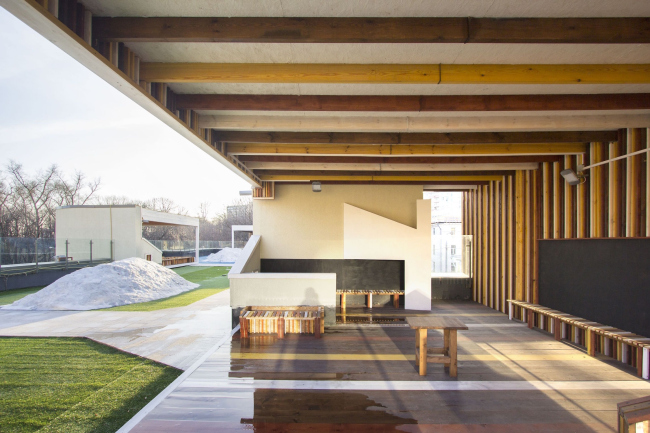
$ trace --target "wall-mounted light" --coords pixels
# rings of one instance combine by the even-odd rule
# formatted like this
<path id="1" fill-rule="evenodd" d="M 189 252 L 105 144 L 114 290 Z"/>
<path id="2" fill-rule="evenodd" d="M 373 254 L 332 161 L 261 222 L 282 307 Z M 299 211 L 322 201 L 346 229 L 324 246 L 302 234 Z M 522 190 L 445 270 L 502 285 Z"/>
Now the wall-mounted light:
<path id="1" fill-rule="evenodd" d="M 566 169 L 560 173 L 569 185 L 575 186 L 585 182 L 587 176 L 580 171 L 577 173 L 572 169 Z"/>
<path id="2" fill-rule="evenodd" d="M 586 166 L 579 164 L 577 166 L 577 172 L 572 169 L 568 169 L 564 170 L 560 173 L 569 184 L 573 186 L 581 184 L 585 182 L 587 175 L 584 171 L 595 167 L 613 162 L 619 160 L 628 158 L 632 156 L 638 155 L 644 153 L 650 152 L 650 148 L 646 148 L 641 150 L 617 157 L 596 163 Z"/>
<path id="3" fill-rule="evenodd" d="M 317 181 L 313 181 L 315 182 L 312 182 L 312 191 L 315 192 L 321 192 L 322 190 L 321 183 Z"/>

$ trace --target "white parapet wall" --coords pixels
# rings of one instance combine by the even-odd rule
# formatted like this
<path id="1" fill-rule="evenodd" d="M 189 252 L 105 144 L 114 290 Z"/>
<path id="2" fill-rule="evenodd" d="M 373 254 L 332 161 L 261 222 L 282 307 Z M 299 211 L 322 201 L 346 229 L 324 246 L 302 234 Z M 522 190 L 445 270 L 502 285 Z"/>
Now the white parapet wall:
<path id="1" fill-rule="evenodd" d="M 230 282 L 230 304 L 232 308 L 237 309 L 252 306 L 324 306 L 326 313 L 325 322 L 332 325 L 335 321 L 336 295 L 336 274 L 332 273 L 260 273 L 260 254 L 261 236 L 252 236 L 249 240 L 236 263 L 232 267 L 228 275 Z"/>
<path id="2" fill-rule="evenodd" d="M 431 240 L 430 225 L 431 205 L 430 200 L 418 200 L 416 204 L 417 214 L 417 222 L 415 227 L 403 224 L 348 204 L 344 204 L 344 259 L 405 260 L 405 308 L 415 310 L 431 310 L 431 279 L 430 274 Z"/>
<path id="3" fill-rule="evenodd" d="M 322 306 L 336 308 L 336 274 L 312 273 L 246 273 L 244 274 L 229 274 L 230 284 L 230 300 L 232 308 L 242 308 L 246 306 Z"/>

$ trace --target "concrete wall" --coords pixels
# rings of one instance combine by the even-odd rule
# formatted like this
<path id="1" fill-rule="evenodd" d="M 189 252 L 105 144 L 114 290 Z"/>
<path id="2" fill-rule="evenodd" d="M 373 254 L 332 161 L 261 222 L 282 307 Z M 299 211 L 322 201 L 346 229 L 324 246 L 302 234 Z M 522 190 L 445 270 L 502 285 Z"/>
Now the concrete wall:
<path id="1" fill-rule="evenodd" d="M 238 274 L 260 272 L 261 268 L 260 250 L 261 240 L 260 236 L 251 236 L 241 253 L 238 259 L 232 267 L 228 276 Z"/>
<path id="2" fill-rule="evenodd" d="M 141 208 L 137 206 L 119 207 L 88 207 L 79 208 L 62 208 L 56 210 L 56 255 L 65 255 L 65 239 L 69 241 L 69 255 L 75 260 L 89 260 L 89 247 L 88 242 L 91 238 L 94 242 L 93 251 L 93 258 L 110 258 L 110 240 L 113 239 L 113 256 L 115 260 L 133 257 L 145 258 L 146 254 L 152 254 L 152 260 L 158 263 L 162 263 L 162 252 L 142 238 L 142 223 Z"/>
<path id="3" fill-rule="evenodd" d="M 284 185 L 276 183 L 274 200 L 254 200 L 254 234 L 263 236 L 264 241 L 261 247 L 261 258 L 299 259 L 344 259 L 344 222 L 343 207 L 346 203 L 361 209 L 380 215 L 397 222 L 414 228 L 418 222 L 415 202 L 423 196 L 422 186 L 405 185 L 323 185 L 322 192 L 318 193 L 312 192 L 310 184 L 298 185 Z"/>
<path id="4" fill-rule="evenodd" d="M 331 325 L 335 324 L 336 292 L 336 274 L 295 274 L 246 273 L 242 274 L 229 274 L 230 286 L 230 306 L 237 311 L 246 306 L 325 306 L 325 325 Z"/>
<path id="5" fill-rule="evenodd" d="M 431 310 L 431 275 L 430 271 L 431 245 L 430 220 L 431 216 L 430 200 L 418 200 L 409 207 L 417 209 L 417 224 L 415 228 L 347 204 L 344 205 L 344 259 L 404 260 L 405 309 Z"/>
<path id="6" fill-rule="evenodd" d="M 139 246 L 138 253 L 137 257 L 144 258 L 146 259 L 146 256 L 150 254 L 152 256 L 151 261 L 162 265 L 162 251 L 156 247 L 147 240 L 142 237 Z"/>

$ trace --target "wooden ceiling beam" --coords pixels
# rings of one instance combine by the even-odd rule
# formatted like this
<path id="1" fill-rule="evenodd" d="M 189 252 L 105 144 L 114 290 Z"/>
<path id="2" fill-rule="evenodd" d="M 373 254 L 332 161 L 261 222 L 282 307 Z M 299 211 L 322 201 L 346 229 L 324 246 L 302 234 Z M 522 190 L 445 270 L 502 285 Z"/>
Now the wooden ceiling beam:
<path id="1" fill-rule="evenodd" d="M 322 181 L 326 180 L 335 181 L 401 181 L 444 182 L 457 180 L 460 181 L 497 181 L 502 180 L 503 175 L 487 175 L 483 176 L 477 175 L 451 176 L 440 175 L 436 176 L 409 175 L 397 176 L 386 175 L 380 176 L 370 176 L 361 174 L 357 175 L 338 175 L 320 174 L 316 176 L 310 173 L 302 175 L 261 175 L 262 181 L 273 181 L 277 182 L 288 181 Z"/>
<path id="2" fill-rule="evenodd" d="M 514 171 L 508 170 L 482 170 L 469 173 L 462 171 L 424 171 L 420 172 L 406 171 L 393 171 L 389 172 L 377 171 L 334 170 L 260 170 L 255 172 L 261 176 L 275 176 L 279 177 L 286 176 L 302 176 L 314 178 L 320 176 L 347 176 L 398 177 L 421 176 L 439 176 L 452 177 L 481 176 L 495 176 L 514 175 Z"/>
<path id="3" fill-rule="evenodd" d="M 366 171 L 379 171 L 392 172 L 408 170 L 411 171 L 443 171 L 448 172 L 457 171 L 461 171 L 465 172 L 469 171 L 498 170 L 534 170 L 538 168 L 539 164 L 535 162 L 513 163 L 503 163 L 499 164 L 491 163 L 466 163 L 462 164 L 448 163 L 426 163 L 422 164 L 406 163 L 348 163 L 342 163 L 312 162 L 307 163 L 295 162 L 262 162 L 250 161 L 246 163 L 247 168 L 254 170 L 257 174 L 270 170 L 326 170 L 330 171 L 343 170 Z"/>
<path id="4" fill-rule="evenodd" d="M 263 143 L 286 144 L 432 144 L 473 144 L 541 143 L 612 142 L 618 140 L 618 130 L 600 131 L 548 131 L 512 132 L 410 133 L 338 132 L 301 132 L 279 131 L 244 131 L 212 130 L 215 141 L 233 143 Z"/>
<path id="5" fill-rule="evenodd" d="M 555 162 L 560 162 L 562 157 L 554 155 L 499 156 L 446 157 L 442 156 L 418 157 L 413 156 L 409 157 L 379 157 L 331 156 L 298 156 L 276 155 L 242 155 L 237 158 L 247 165 L 255 162 L 264 163 L 293 163 L 314 164 L 318 163 L 325 164 L 390 164 L 436 164 L 440 165 L 447 164 L 505 164 Z"/>
<path id="6" fill-rule="evenodd" d="M 177 94 L 175 102 L 179 109 L 205 110 L 244 110 L 267 111 L 343 111 L 418 112 L 508 111 L 595 110 L 617 110 L 650 109 L 650 93 L 639 94 L 558 94 L 514 95 L 423 95 L 419 96 L 403 95 L 382 96 L 378 95 L 258 95 L 236 94 Z"/>
<path id="7" fill-rule="evenodd" d="M 346 145 L 316 144 L 283 144 L 249 143 L 241 144 L 229 143 L 227 147 L 228 155 L 256 155 L 273 154 L 296 155 L 338 155 L 367 156 L 388 156 L 392 155 L 401 156 L 424 156 L 428 155 L 461 156 L 473 155 L 477 156 L 486 155 L 539 155 L 550 154 L 555 155 L 578 154 L 586 152 L 586 145 L 582 143 L 556 143 L 534 144 L 478 144 L 456 145 Z"/>
<path id="8" fill-rule="evenodd" d="M 326 17 L 293 18 L 275 17 L 148 17 L 93 17 L 93 38 L 109 41 L 142 42 L 242 42 L 293 43 L 557 43 L 624 43 L 633 44 L 650 42 L 650 20 L 646 18 L 475 18 L 455 17 L 421 18 L 404 17 L 396 18 L 354 17 L 346 18 Z"/>
<path id="9" fill-rule="evenodd" d="M 456 187 L 467 186 L 469 190 L 472 186 L 488 185 L 490 181 L 460 181 L 456 180 L 450 181 L 378 181 L 380 180 L 372 181 L 339 181 L 325 180 L 320 182 L 324 185 L 347 185 L 351 184 L 356 185 L 375 185 L 379 184 L 384 185 L 421 185 L 425 187 L 425 191 L 427 190 L 426 186 L 435 186 Z M 309 185 L 308 181 L 287 181 L 281 183 L 284 185 Z"/>
<path id="10" fill-rule="evenodd" d="M 650 83 L 650 64 L 644 64 L 465 64 L 370 64 L 264 63 L 140 63 L 140 80 L 151 82 L 184 83 L 418 83 L 441 84 L 633 84 Z"/>
<path id="11" fill-rule="evenodd" d="M 282 114 L 231 114 L 203 115 L 199 116 L 199 127 L 209 129 L 249 131 L 262 131 L 327 132 L 331 131 L 344 132 L 388 132 L 399 131 L 415 133 L 438 133 L 516 131 L 522 132 L 539 131 L 612 130 L 622 128 L 646 128 L 650 123 L 650 110 L 627 110 L 610 112 L 580 112 L 569 115 L 555 112 L 535 112 L 530 114 L 518 112 L 503 112 L 488 116 L 482 113 L 473 113 L 469 116 L 465 113 L 447 113 L 424 115 L 404 115 L 396 113 L 376 115 L 359 115 L 344 113 L 325 115 L 296 113 Z"/>

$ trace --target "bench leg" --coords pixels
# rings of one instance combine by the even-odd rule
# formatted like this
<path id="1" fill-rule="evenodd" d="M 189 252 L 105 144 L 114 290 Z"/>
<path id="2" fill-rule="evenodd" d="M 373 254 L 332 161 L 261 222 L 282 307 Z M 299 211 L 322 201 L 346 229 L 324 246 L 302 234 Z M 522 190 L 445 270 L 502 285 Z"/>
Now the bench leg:
<path id="1" fill-rule="evenodd" d="M 284 317 L 280 317 L 277 322 L 278 326 L 278 332 L 277 334 L 279 339 L 283 339 L 285 336 L 285 321 Z"/>
<path id="2" fill-rule="evenodd" d="M 372 309 L 372 293 L 368 293 L 367 296 L 367 305 L 369 309 Z"/>
<path id="3" fill-rule="evenodd" d="M 321 338 L 321 323 L 320 325 L 321 319 L 319 318 L 315 318 L 314 321 L 315 338 Z"/>
<path id="4" fill-rule="evenodd" d="M 596 340 L 596 334 L 592 329 L 591 331 L 590 329 L 585 331 L 587 335 L 586 341 L 588 354 L 591 356 L 595 356 Z"/>
<path id="5" fill-rule="evenodd" d="M 393 294 L 393 305 L 395 309 L 399 308 L 399 294 Z"/>
<path id="6" fill-rule="evenodd" d="M 240 318 L 240 337 L 243 338 L 248 338 L 248 320 L 245 318 Z"/>
<path id="7" fill-rule="evenodd" d="M 450 342 L 450 330 L 445 329 L 444 332 L 444 351 L 443 355 L 448 356 L 449 356 Z"/>
<path id="8" fill-rule="evenodd" d="M 449 342 L 449 346 L 450 366 L 449 371 L 450 377 L 457 377 L 457 330 L 453 329 L 455 330 L 450 330 Z"/>
<path id="9" fill-rule="evenodd" d="M 534 313 L 530 308 L 528 311 L 527 309 L 527 313 L 528 321 L 527 319 L 528 328 L 531 329 L 533 328 L 534 317 Z"/>
<path id="10" fill-rule="evenodd" d="M 417 338 L 419 341 L 419 358 L 418 362 L 419 368 L 419 375 L 424 376 L 426 375 L 427 371 L 427 329 L 420 329 Z"/>
<path id="11" fill-rule="evenodd" d="M 643 347 L 643 369 L 642 378 L 645 379 L 650 379 L 650 347 Z"/>
<path id="12" fill-rule="evenodd" d="M 511 302 L 510 304 L 509 302 L 508 307 L 509 320 L 513 320 L 513 306 Z"/>
<path id="13" fill-rule="evenodd" d="M 344 313 L 346 309 L 346 295 L 347 294 L 343 293 L 341 295 L 341 302 L 340 304 L 341 308 L 341 312 Z"/>
<path id="14" fill-rule="evenodd" d="M 562 330 L 562 325 L 559 319 L 560 318 L 553 318 L 554 325 L 554 336 L 557 341 L 560 341 L 562 338 L 561 332 Z"/>

